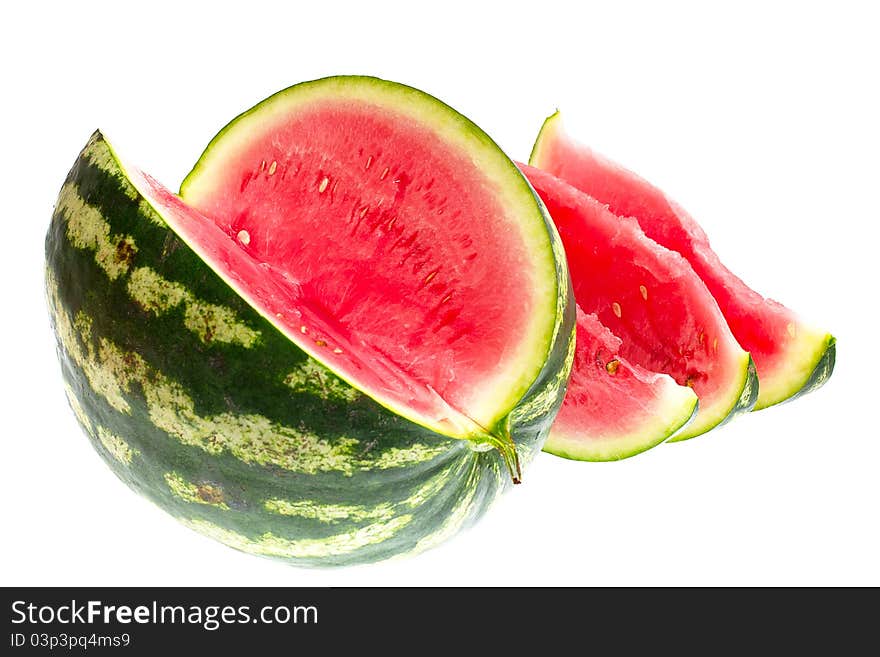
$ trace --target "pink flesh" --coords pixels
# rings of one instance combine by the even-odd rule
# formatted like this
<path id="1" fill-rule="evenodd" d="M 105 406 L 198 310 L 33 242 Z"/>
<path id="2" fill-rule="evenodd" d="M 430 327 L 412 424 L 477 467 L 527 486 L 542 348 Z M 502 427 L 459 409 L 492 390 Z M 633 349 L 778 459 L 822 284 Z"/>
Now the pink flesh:
<path id="1" fill-rule="evenodd" d="M 611 436 L 627 437 L 649 424 L 656 416 L 657 405 L 661 403 L 670 383 L 669 379 L 631 363 L 619 355 L 622 342 L 601 323 L 595 314 L 587 315 L 577 307 L 576 351 L 569 385 L 563 405 L 554 423 L 553 430 L 561 435 L 585 441 L 607 439 Z"/>
<path id="2" fill-rule="evenodd" d="M 789 332 L 789 323 L 798 324 L 797 315 L 777 302 L 765 298 L 750 288 L 723 265 L 711 248 L 707 237 L 696 221 L 655 187 L 631 172 L 587 148 L 564 137 L 552 137 L 543 142 L 540 167 L 557 176 L 605 204 L 616 214 L 634 217 L 648 236 L 660 244 L 683 255 L 704 282 L 718 303 L 734 335 L 742 347 L 751 353 L 761 380 L 783 366 L 788 345 L 793 339 Z"/>
<path id="3" fill-rule="evenodd" d="M 742 353 L 709 291 L 684 259 L 647 238 L 634 220 L 617 216 L 597 201 L 550 174 L 526 165 L 519 165 L 547 207 L 560 233 L 567 255 L 577 303 L 585 313 L 595 313 L 600 322 L 623 340 L 619 354 L 650 371 L 669 373 L 678 384 L 691 386 L 697 394 L 703 410 L 729 393 L 734 377 L 741 377 L 739 359 Z"/>
<path id="4" fill-rule="evenodd" d="M 532 307 L 526 249 L 490 182 L 465 153 L 456 150 L 420 124 L 380 107 L 354 107 L 325 101 L 257 134 L 224 179 L 212 181 L 212 194 L 196 200 L 198 213 L 186 211 L 182 220 L 189 240 L 200 245 L 227 278 L 235 279 L 265 314 L 352 381 L 428 417 L 441 418 L 452 408 L 466 415 L 473 396 L 487 393 L 481 384 L 517 353 Z"/>

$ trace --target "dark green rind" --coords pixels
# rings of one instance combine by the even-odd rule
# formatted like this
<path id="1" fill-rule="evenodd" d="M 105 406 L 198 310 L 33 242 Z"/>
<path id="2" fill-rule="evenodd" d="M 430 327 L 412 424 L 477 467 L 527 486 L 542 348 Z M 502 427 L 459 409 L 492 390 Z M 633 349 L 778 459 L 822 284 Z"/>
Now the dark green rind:
<path id="1" fill-rule="evenodd" d="M 759 392 L 759 381 L 756 368 L 753 359 L 749 356 L 743 387 L 737 400 L 726 416 L 717 424 L 698 434 L 681 437 L 673 436 L 667 442 L 671 443 L 678 442 L 682 442 L 705 434 L 726 424 L 741 415 L 752 411 L 757 401 Z M 687 431 L 687 425 L 685 425 L 681 431 Z"/>
<path id="2" fill-rule="evenodd" d="M 473 452 L 468 442 L 445 437 L 403 419 L 359 393 L 350 402 L 328 392 L 328 379 L 296 393 L 284 384 L 284 377 L 309 358 L 235 293 L 168 228 L 151 220 L 141 199 L 124 176 L 102 136 L 95 133 L 66 179 L 110 226 L 110 236 L 129 235 L 137 245 L 126 274 L 113 281 L 97 263 L 94 250 L 74 246 L 67 235 L 68 218 L 63 208 L 56 209 L 46 240 L 47 276 L 51 319 L 59 336 L 58 351 L 65 380 L 81 412 L 80 421 L 98 452 L 124 482 L 179 519 L 239 549 L 310 566 L 335 566 L 369 562 L 429 547 L 433 537 L 442 539 L 476 520 L 511 482 L 497 451 Z M 192 398 L 198 418 L 258 416 L 303 435 L 317 437 L 344 452 L 347 441 L 358 441 L 350 454 L 351 471 L 328 470 L 298 471 L 295 456 L 290 467 L 238 458 L 226 445 L 218 454 L 205 450 L 206 441 L 217 438 L 222 446 L 226 428 L 218 423 L 217 434 L 191 445 L 158 426 L 150 414 L 148 390 L 166 380 Z M 508 418 L 510 432 L 523 463 L 539 451 L 562 400 L 570 366 L 574 312 L 564 257 L 557 238 L 554 243 L 560 292 L 558 329 L 545 368 Z M 164 278 L 181 284 L 198 299 L 230 308 L 242 322 L 261 335 L 251 348 L 202 340 L 184 327 L 184 309 L 178 306 L 157 317 L 133 301 L 126 288 L 132 270 L 146 265 Z M 119 411 L 96 387 L 82 364 L 89 350 L 96 354 L 109 344 L 128 359 L 102 375 L 113 377 L 130 412 Z M 331 520 L 277 514 L 263 506 L 267 498 L 309 502 L 362 509 L 367 514 L 390 508 L 382 519 L 350 516 Z M 222 494 L 224 508 L 186 499 L 174 493 L 165 478 L 168 473 Z M 125 440 L 133 455 L 127 464 L 115 457 L 98 437 L 98 426 Z M 395 467 L 378 467 L 414 444 L 434 450 L 426 458 Z M 61 340 L 64 326 L 71 327 L 80 312 L 91 318 L 91 331 Z M 443 484 L 413 505 L 414 493 L 444 472 Z M 174 421 L 186 422 L 185 413 Z"/>

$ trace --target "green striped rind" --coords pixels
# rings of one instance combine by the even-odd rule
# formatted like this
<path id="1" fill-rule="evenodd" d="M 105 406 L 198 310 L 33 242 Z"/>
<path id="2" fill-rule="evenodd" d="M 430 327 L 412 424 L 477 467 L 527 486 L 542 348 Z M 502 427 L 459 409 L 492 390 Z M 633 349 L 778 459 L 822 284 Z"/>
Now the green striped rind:
<path id="1" fill-rule="evenodd" d="M 670 438 L 668 442 L 681 442 L 702 435 L 710 430 L 721 426 L 729 422 L 738 416 L 749 412 L 753 409 L 757 401 L 759 392 L 759 382 L 755 365 L 753 360 L 746 351 L 738 395 L 730 408 L 720 413 L 721 419 L 717 421 L 711 419 L 695 429 L 692 424 L 685 427 L 683 431 Z"/>
<path id="2" fill-rule="evenodd" d="M 129 183 L 103 137 L 97 132 L 82 152 L 63 186 L 46 240 L 48 301 L 71 406 L 97 451 L 121 479 L 192 528 L 240 550 L 308 565 L 340 565 L 372 561 L 427 548 L 478 518 L 510 481 L 497 451 L 472 451 L 469 442 L 447 438 L 399 417 L 344 382 L 296 347 L 231 289 L 172 232 Z M 523 462 L 539 451 L 561 401 L 567 375 L 574 318 L 566 285 L 561 284 L 558 325 L 547 366 L 509 417 L 511 433 Z M 559 242 L 554 244 L 560 280 L 568 280 Z"/>

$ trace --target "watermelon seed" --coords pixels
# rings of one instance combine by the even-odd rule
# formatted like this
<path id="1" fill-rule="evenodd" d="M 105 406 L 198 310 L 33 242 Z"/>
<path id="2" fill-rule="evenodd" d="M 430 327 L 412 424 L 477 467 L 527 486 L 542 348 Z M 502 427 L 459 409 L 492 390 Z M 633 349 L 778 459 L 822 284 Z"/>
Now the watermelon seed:
<path id="1" fill-rule="evenodd" d="M 428 274 L 428 275 L 424 280 L 424 284 L 426 285 L 437 275 L 438 271 L 439 270 L 435 270 Z"/>
<path id="2" fill-rule="evenodd" d="M 647 296 L 648 294 L 646 286 L 640 284 L 639 289 L 643 300 L 647 301 Z"/>
<path id="3" fill-rule="evenodd" d="M 380 177 L 380 180 L 384 180 L 387 175 L 389 171 L 389 167 L 386 167 L 382 173 Z"/>
<path id="4" fill-rule="evenodd" d="M 322 180 L 320 184 L 318 189 L 319 193 L 323 193 L 326 190 L 329 183 L 329 178 L 325 176 Z"/>
<path id="5" fill-rule="evenodd" d="M 365 171 L 368 170 L 372 162 L 372 156 L 369 156 L 366 163 L 365 167 Z"/>
<path id="6" fill-rule="evenodd" d="M 343 352 L 343 350 L 337 347 L 333 349 L 333 353 L 336 354 L 342 354 Z"/>
<path id="7" fill-rule="evenodd" d="M 606 371 L 610 374 L 614 375 L 617 371 L 619 366 L 619 361 L 615 359 L 610 360 L 605 366 Z"/>
<path id="8" fill-rule="evenodd" d="M 250 236 L 247 230 L 240 230 L 237 235 L 238 240 L 244 245 L 248 245 L 250 241 Z"/>
<path id="9" fill-rule="evenodd" d="M 315 345 L 319 347 L 323 347 L 327 344 L 324 340 L 318 339 L 316 340 L 315 341 Z"/>
<path id="10" fill-rule="evenodd" d="M 300 330 L 302 334 L 306 334 L 307 332 L 307 327 L 303 325 L 303 326 L 300 327 Z"/>
<path id="11" fill-rule="evenodd" d="M 717 337 L 713 339 L 713 352 L 717 353 L 718 347 L 718 341 Z"/>
<path id="12" fill-rule="evenodd" d="M 280 318 L 279 319 L 283 317 L 283 314 L 279 312 L 280 313 L 276 313 L 276 318 Z"/>
<path id="13" fill-rule="evenodd" d="M 613 302 L 612 305 L 612 310 L 614 314 L 617 318 L 621 318 L 622 314 L 621 305 L 617 302 Z"/>
<path id="14" fill-rule="evenodd" d="M 269 177 L 275 173 L 277 165 L 277 161 L 273 160 L 269 168 L 268 173 Z"/>

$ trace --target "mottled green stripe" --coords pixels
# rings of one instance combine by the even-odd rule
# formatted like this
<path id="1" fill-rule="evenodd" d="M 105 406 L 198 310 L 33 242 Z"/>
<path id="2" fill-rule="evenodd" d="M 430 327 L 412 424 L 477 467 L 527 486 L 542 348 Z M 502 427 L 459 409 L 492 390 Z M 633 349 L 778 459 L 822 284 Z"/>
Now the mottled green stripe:
<path id="1" fill-rule="evenodd" d="M 388 520 L 397 513 L 418 508 L 440 493 L 444 486 L 448 484 L 461 465 L 453 463 L 432 475 L 410 495 L 395 503 L 382 503 L 375 506 L 330 504 L 314 499 L 292 501 L 278 498 L 266 500 L 263 505 L 268 511 L 284 515 L 315 519 L 327 523 L 349 520 L 355 522 L 361 522 L 365 520 Z"/>
<path id="2" fill-rule="evenodd" d="M 215 484 L 205 482 L 197 483 L 188 481 L 177 472 L 170 472 L 165 474 L 164 478 L 171 492 L 178 497 L 187 502 L 212 506 L 225 510 L 230 509 L 226 503 L 223 489 Z"/>
<path id="3" fill-rule="evenodd" d="M 384 542 L 398 535 L 413 519 L 413 515 L 407 514 L 385 521 L 374 522 L 364 527 L 336 534 L 320 539 L 290 539 L 282 538 L 268 532 L 256 538 L 252 538 L 201 519 L 180 519 L 182 523 L 198 532 L 208 536 L 237 549 L 259 555 L 289 558 L 315 558 L 350 554 L 368 546 Z"/>
<path id="4" fill-rule="evenodd" d="M 79 196 L 74 185 L 66 183 L 61 190 L 56 206 L 56 211 L 62 214 L 67 220 L 67 236 L 71 243 L 77 248 L 95 251 L 95 261 L 112 281 L 128 272 L 133 257 L 138 249 L 130 235 L 111 235 L 110 226 L 98 210 L 90 206 Z"/>
<path id="5" fill-rule="evenodd" d="M 97 431 L 97 436 L 100 442 L 111 456 L 121 463 L 127 465 L 131 463 L 133 456 L 140 452 L 131 448 L 124 439 L 114 434 L 106 428 L 102 426 L 98 426 Z"/>
<path id="6" fill-rule="evenodd" d="M 295 392 L 310 394 L 319 389 L 325 397 L 345 402 L 354 401 L 360 397 L 362 393 L 346 383 L 327 368 L 313 359 L 308 359 L 299 364 L 297 368 L 287 373 L 284 378 L 284 383 Z"/>
<path id="7" fill-rule="evenodd" d="M 198 300 L 183 284 L 167 280 L 150 268 L 140 267 L 132 272 L 128 280 L 127 289 L 132 299 L 146 310 L 159 314 L 181 304 L 185 307 L 184 326 L 206 343 L 213 341 L 238 344 L 249 348 L 259 339 L 259 333 L 237 318 L 235 313 L 227 307 Z M 112 234 L 110 225 L 98 209 L 86 203 L 72 183 L 65 183 L 55 209 L 67 220 L 67 237 L 75 247 L 95 252 L 95 261 L 112 281 L 128 274 L 139 247 L 132 236 Z"/>
<path id="8" fill-rule="evenodd" d="M 65 391 L 69 404 L 81 426 L 89 433 L 93 431 L 91 422 L 75 394 L 69 384 L 65 384 Z"/>
<path id="9" fill-rule="evenodd" d="M 301 500 L 294 502 L 276 498 L 265 501 L 264 506 L 270 512 L 288 516 L 297 516 L 316 520 L 326 523 L 332 523 L 344 520 L 350 520 L 354 522 L 361 522 L 367 520 L 387 520 L 394 516 L 394 507 L 390 504 L 385 503 L 372 508 L 361 505 L 351 505 L 325 504 L 318 500 Z"/>
<path id="10" fill-rule="evenodd" d="M 132 394 L 132 384 L 137 384 L 147 403 L 150 418 L 156 426 L 185 444 L 197 446 L 211 454 L 228 451 L 241 461 L 273 465 L 296 472 L 338 471 L 349 475 L 359 468 L 395 468 L 426 461 L 443 454 L 449 447 L 446 443 L 430 446 L 418 443 L 402 448 L 394 447 L 371 457 L 358 451 L 359 443 L 356 439 L 338 440 L 332 444 L 315 434 L 279 424 L 259 415 L 225 413 L 214 416 L 203 416 L 197 412 L 195 403 L 184 388 L 154 369 L 137 353 L 123 350 L 106 338 L 99 338 L 97 349 L 91 348 L 91 320 L 81 312 L 73 324 L 59 307 L 57 287 L 50 272 L 48 286 L 52 307 L 56 309 L 55 320 L 56 331 L 64 347 L 83 372 L 93 389 L 104 397 L 117 410 L 128 413 L 131 409 L 125 395 Z"/>
<path id="11" fill-rule="evenodd" d="M 253 346 L 259 338 L 260 333 L 238 319 L 233 311 L 226 307 L 200 301 L 183 285 L 166 279 L 148 267 L 138 267 L 132 272 L 127 284 L 128 295 L 144 309 L 156 315 L 160 315 L 182 304 L 185 308 L 184 315 L 184 326 L 196 334 L 203 343 L 219 342 L 223 343 L 238 344 L 246 348 Z"/>
<path id="12" fill-rule="evenodd" d="M 140 196 L 136 189 L 132 186 L 123 173 L 116 159 L 102 138 L 97 139 L 94 135 L 88 146 L 84 151 L 82 157 L 89 162 L 108 177 L 114 179 L 118 185 L 120 190 L 124 193 L 132 200 L 138 200 Z"/>

